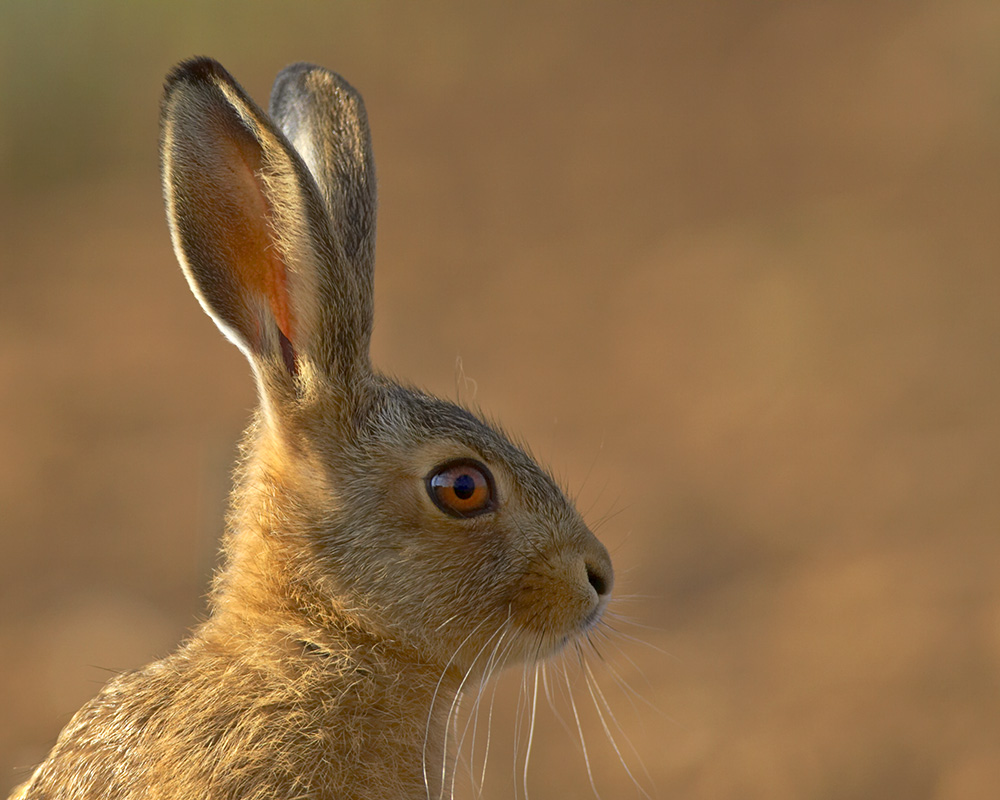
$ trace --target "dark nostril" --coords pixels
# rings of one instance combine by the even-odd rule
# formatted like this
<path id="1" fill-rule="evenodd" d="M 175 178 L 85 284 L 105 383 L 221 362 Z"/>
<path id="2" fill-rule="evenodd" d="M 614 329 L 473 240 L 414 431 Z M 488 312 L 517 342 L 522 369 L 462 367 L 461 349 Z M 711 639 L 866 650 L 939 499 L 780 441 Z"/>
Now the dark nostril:
<path id="1" fill-rule="evenodd" d="M 588 563 L 586 566 L 587 579 L 599 597 L 603 597 L 608 591 L 608 582 L 602 573 L 593 565 Z"/>

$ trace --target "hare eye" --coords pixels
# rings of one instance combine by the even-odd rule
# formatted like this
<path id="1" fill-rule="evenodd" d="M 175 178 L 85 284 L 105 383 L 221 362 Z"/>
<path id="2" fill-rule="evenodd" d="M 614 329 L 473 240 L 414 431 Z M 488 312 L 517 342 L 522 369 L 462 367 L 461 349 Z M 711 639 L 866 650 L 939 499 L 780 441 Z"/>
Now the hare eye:
<path id="1" fill-rule="evenodd" d="M 487 468 L 481 463 L 471 460 L 464 459 L 445 463 L 435 468 L 426 479 L 426 486 L 429 495 L 437 507 L 451 516 L 465 518 L 476 516 L 493 510 L 495 490 L 492 476 Z"/>

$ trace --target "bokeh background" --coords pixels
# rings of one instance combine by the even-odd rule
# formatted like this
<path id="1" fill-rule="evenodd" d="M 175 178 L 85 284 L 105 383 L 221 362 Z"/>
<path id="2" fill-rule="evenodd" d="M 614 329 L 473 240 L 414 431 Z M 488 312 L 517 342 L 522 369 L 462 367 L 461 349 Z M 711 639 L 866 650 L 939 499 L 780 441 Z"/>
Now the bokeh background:
<path id="1" fill-rule="evenodd" d="M 621 634 L 595 664 L 623 732 L 610 722 L 628 766 L 651 795 L 668 798 L 983 798 L 996 796 L 1000 770 L 1000 5 L 990 0 L 918 2 L 259 2 L 67 2 L 8 0 L 0 5 L 0 793 L 26 777 L 70 716 L 110 675 L 167 653 L 203 612 L 237 439 L 255 401 L 248 366 L 193 302 L 170 250 L 158 188 L 157 117 L 161 79 L 177 60 L 200 53 L 218 57 L 262 103 L 279 68 L 306 59 L 339 70 L 364 93 L 373 127 L 380 182 L 375 361 L 443 395 L 471 397 L 526 439 L 575 492 L 617 560 Z M 540 710 L 527 786 L 536 797 L 592 797 L 578 738 Z M 513 766 L 519 675 L 498 699 L 485 798 L 524 794 Z M 604 798 L 639 796 L 603 733 L 584 683 L 576 685 L 596 788 Z M 642 699 L 617 689 L 617 675 Z M 456 795 L 475 794 L 462 778 Z"/>

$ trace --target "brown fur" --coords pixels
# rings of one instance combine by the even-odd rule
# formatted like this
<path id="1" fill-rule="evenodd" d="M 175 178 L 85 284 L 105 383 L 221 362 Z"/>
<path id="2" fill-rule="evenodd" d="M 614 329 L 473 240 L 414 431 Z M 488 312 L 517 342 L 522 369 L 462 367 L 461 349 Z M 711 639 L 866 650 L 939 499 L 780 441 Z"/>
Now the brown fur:
<path id="1" fill-rule="evenodd" d="M 203 58 L 182 64 L 169 77 L 163 107 L 163 167 L 168 216 L 179 260 L 197 297 L 226 334 L 248 355 L 258 381 L 262 407 L 247 434 L 224 541 L 224 559 L 211 593 L 211 616 L 173 656 L 111 681 L 66 727 L 49 757 L 14 798 L 437 798 L 456 755 L 445 751 L 447 717 L 457 694 L 497 664 L 545 657 L 594 624 L 606 604 L 613 579 L 607 554 L 545 471 L 502 433 L 465 409 L 397 384 L 372 371 L 367 358 L 372 321 L 375 185 L 369 133 L 361 99 L 341 78 L 319 68 L 298 64 L 279 75 L 268 118 L 218 64 Z M 438 466 L 462 457 L 486 464 L 495 479 L 496 507 L 478 516 L 456 519 L 431 502 L 424 481 Z"/>

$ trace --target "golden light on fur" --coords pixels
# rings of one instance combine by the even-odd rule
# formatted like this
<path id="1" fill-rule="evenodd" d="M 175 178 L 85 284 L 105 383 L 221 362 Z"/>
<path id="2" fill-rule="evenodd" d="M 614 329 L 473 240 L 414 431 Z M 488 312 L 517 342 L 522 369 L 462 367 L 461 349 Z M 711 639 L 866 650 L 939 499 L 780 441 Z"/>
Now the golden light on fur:
<path id="1" fill-rule="evenodd" d="M 292 65 L 277 78 L 269 114 L 262 112 L 216 61 L 198 59 L 181 64 L 168 78 L 162 109 L 162 168 L 168 219 L 177 257 L 196 297 L 224 333 L 247 355 L 257 380 L 261 406 L 245 437 L 208 618 L 172 656 L 112 680 L 65 728 L 50 756 L 15 795 L 20 798 L 435 798 L 449 796 L 454 785 L 456 708 L 464 692 L 479 698 L 481 682 L 512 661 L 534 663 L 594 629 L 609 600 L 614 577 L 609 556 L 549 475 L 505 435 L 464 408 L 395 383 L 370 366 L 375 215 L 374 160 L 361 96 L 337 75 L 310 65 Z"/>

